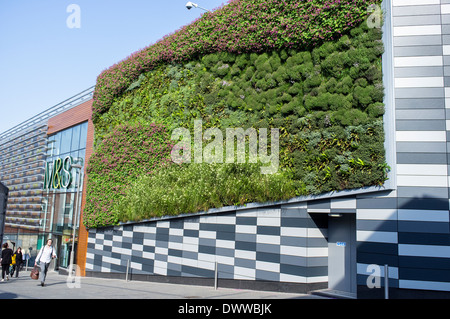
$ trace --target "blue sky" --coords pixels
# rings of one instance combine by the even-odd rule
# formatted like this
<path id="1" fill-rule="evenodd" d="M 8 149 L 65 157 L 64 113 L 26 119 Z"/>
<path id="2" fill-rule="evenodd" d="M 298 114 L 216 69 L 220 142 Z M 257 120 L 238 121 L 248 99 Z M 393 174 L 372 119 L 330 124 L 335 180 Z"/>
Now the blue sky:
<path id="1" fill-rule="evenodd" d="M 187 0 L 43 0 L 0 0 L 0 133 L 5 131 L 37 114 L 94 85 L 97 77 L 102 71 L 139 50 L 158 41 L 164 36 L 174 32 L 181 27 L 190 23 L 202 15 L 204 11 L 200 9 L 187 10 L 185 6 Z M 66 12 L 70 4 L 77 4 L 80 9 L 80 28 L 68 28 L 66 21 L 73 12 Z M 228 0 L 199 0 L 195 2 L 201 6 L 212 10 L 226 4 Z"/>

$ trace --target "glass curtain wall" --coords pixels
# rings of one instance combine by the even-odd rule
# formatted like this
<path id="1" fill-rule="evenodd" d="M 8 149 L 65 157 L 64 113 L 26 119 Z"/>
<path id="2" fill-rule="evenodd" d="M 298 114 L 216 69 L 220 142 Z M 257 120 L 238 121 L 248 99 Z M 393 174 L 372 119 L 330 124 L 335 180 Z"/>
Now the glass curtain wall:
<path id="1" fill-rule="evenodd" d="M 78 125 L 59 132 L 48 137 L 48 144 L 46 166 L 46 175 L 44 184 L 44 200 L 43 209 L 45 213 L 42 225 L 42 230 L 53 238 L 54 244 L 58 252 L 58 257 L 57 266 L 64 268 L 69 266 L 72 249 L 72 245 L 74 245 L 74 263 L 76 263 L 76 251 L 80 213 L 81 198 L 82 194 L 83 175 L 80 176 L 81 171 L 84 170 L 84 161 L 85 157 L 88 121 Z M 71 166 L 72 165 L 82 165 L 82 170 Z M 75 242 L 73 242 L 73 235 L 75 229 Z"/>

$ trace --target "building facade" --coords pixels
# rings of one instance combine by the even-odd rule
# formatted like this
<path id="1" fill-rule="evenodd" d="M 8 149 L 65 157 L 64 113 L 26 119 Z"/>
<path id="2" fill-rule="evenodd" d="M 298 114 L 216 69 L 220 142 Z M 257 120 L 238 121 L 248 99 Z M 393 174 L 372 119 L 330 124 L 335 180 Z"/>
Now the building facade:
<path id="1" fill-rule="evenodd" d="M 389 179 L 382 188 L 370 188 L 296 199 L 286 202 L 223 208 L 193 215 L 90 230 L 86 265 L 87 275 L 112 277 L 123 276 L 127 270 L 137 279 L 211 284 L 217 268 L 220 285 L 239 287 L 253 287 L 307 292 L 318 289 L 340 290 L 354 297 L 383 297 L 384 266 L 388 265 L 388 280 L 391 296 L 430 296 L 436 294 L 448 295 L 450 284 L 449 161 L 449 108 L 450 1 L 446 0 L 385 1 L 380 11 L 384 13 L 383 40 L 386 48 L 383 58 L 386 109 L 385 122 L 387 160 L 391 168 Z"/>
<path id="2" fill-rule="evenodd" d="M 90 120 L 93 89 L 92 87 L 5 132 L 0 135 L 0 180 L 9 190 L 5 220 L 4 241 L 16 242 L 16 247 L 22 247 L 30 261 L 26 261 L 32 266 L 36 254 L 48 238 L 52 238 L 57 249 L 58 260 L 53 265 L 54 269 L 67 269 L 75 237 L 75 248 L 79 245 L 84 249 L 73 249 L 76 255 L 75 262 L 85 260 L 85 245 L 79 243 L 79 238 L 83 239 L 83 227 L 80 228 L 81 207 L 84 203 L 85 187 L 79 187 L 84 181 L 85 162 L 92 152 L 93 126 Z M 81 165 L 81 170 L 71 166 Z"/>
<path id="3" fill-rule="evenodd" d="M 4 228 L 6 212 L 7 199 L 8 197 L 9 189 L 1 183 L 0 184 L 0 242 L 3 242 L 4 232 Z"/>
<path id="4" fill-rule="evenodd" d="M 74 227 L 76 231 L 77 253 L 76 263 L 80 266 L 82 275 L 118 278 L 128 276 L 133 280 L 145 280 L 212 285 L 217 272 L 219 286 L 288 291 L 309 292 L 323 289 L 340 291 L 351 297 L 383 298 L 384 281 L 379 279 L 387 275 L 391 297 L 420 296 L 450 296 L 449 146 L 450 92 L 450 0 L 386 0 L 381 8 L 384 13 L 383 40 L 386 48 L 383 58 L 386 111 L 385 115 L 386 155 L 391 171 L 384 187 L 374 187 L 293 199 L 276 203 L 257 203 L 241 207 L 225 207 L 195 214 L 149 220 L 144 222 L 86 230 L 77 216 L 82 216 L 85 187 L 79 188 L 78 170 L 70 170 L 70 166 L 82 163 L 84 171 L 92 150 L 93 128 L 89 113 L 91 99 L 30 124 L 26 129 L 0 134 L 0 181 L 9 188 L 5 235 L 25 246 L 39 248 L 45 238 L 51 235 L 58 243 L 60 267 L 65 268 L 70 257 Z M 388 274 L 384 272 L 384 265 L 388 265 Z"/>

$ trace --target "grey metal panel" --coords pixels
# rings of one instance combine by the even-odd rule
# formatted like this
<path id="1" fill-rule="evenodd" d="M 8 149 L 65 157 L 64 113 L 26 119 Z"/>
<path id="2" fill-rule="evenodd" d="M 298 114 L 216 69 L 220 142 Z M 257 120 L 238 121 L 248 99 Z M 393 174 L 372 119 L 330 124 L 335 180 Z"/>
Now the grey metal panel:
<path id="1" fill-rule="evenodd" d="M 346 208 L 331 208 L 330 212 L 333 213 L 356 213 L 356 209 Z"/>
<path id="2" fill-rule="evenodd" d="M 256 260 L 253 260 L 241 258 L 235 258 L 235 266 L 240 267 L 253 269 L 256 268 Z"/>
<path id="3" fill-rule="evenodd" d="M 328 266 L 328 257 L 308 257 L 307 261 L 308 263 L 308 267 L 317 267 Z"/>
<path id="4" fill-rule="evenodd" d="M 398 197 L 398 209 L 408 209 L 431 210 L 449 210 L 449 204 L 448 199 L 437 198 L 431 197 L 409 198 L 404 198 Z"/>
<path id="5" fill-rule="evenodd" d="M 412 36 L 394 37 L 394 47 L 409 46 L 439 45 L 442 44 L 443 39 L 442 39 L 440 35 L 426 35 L 422 36 Z"/>
<path id="6" fill-rule="evenodd" d="M 217 256 L 221 256 L 234 257 L 235 252 L 234 249 L 218 247 L 216 247 L 216 254 Z M 196 258 L 193 259 L 197 259 L 197 256 Z"/>
<path id="7" fill-rule="evenodd" d="M 446 24 L 444 25 L 442 25 L 442 33 L 443 35 L 447 35 L 450 34 L 450 25 Z"/>
<path id="8" fill-rule="evenodd" d="M 445 131 L 446 129 L 446 124 L 445 120 L 398 120 L 397 119 L 396 124 L 397 131 Z"/>
<path id="9" fill-rule="evenodd" d="M 446 45 L 450 44 L 450 35 L 442 35 L 442 44 L 445 45 Z"/>
<path id="10" fill-rule="evenodd" d="M 447 146 L 445 142 L 397 142 L 397 152 L 400 153 L 446 153 L 447 151 Z"/>
<path id="11" fill-rule="evenodd" d="M 449 234 L 449 222 L 436 222 L 414 221 L 398 221 L 398 231 L 401 232 L 427 233 L 438 233 Z"/>
<path id="12" fill-rule="evenodd" d="M 235 239 L 236 241 L 247 242 L 255 242 L 256 240 L 256 234 L 237 233 L 235 235 Z M 213 241 L 212 239 L 200 238 L 200 240 L 204 246 L 203 240 L 209 240 L 209 246 L 215 245 L 215 239 L 213 243 Z"/>
<path id="13" fill-rule="evenodd" d="M 415 6 L 399 6 L 393 7 L 392 14 L 395 17 L 400 16 L 404 16 L 419 15 L 417 16 L 426 15 L 436 15 L 441 13 L 440 6 L 441 5 L 419 5 Z"/>
<path id="14" fill-rule="evenodd" d="M 307 209 L 305 208 L 282 208 L 281 211 L 281 217 L 303 218 L 307 218 L 308 216 Z"/>
<path id="15" fill-rule="evenodd" d="M 447 55 L 443 56 L 443 62 L 444 66 L 449 66 L 450 64 L 450 56 L 445 56 Z"/>
<path id="16" fill-rule="evenodd" d="M 409 98 L 405 98 L 401 99 L 397 98 L 395 102 L 396 109 L 403 109 L 424 108 L 428 109 L 441 108 L 445 108 L 445 99 L 443 98 L 436 98 L 430 97 L 432 98 L 413 99 Z"/>
<path id="17" fill-rule="evenodd" d="M 442 24 L 450 24 L 450 15 L 448 14 L 443 14 L 442 16 L 441 14 Z"/>
<path id="18" fill-rule="evenodd" d="M 431 66 L 427 67 L 399 67 L 395 68 L 394 72 L 396 77 L 437 77 L 442 76 L 444 75 L 442 67 L 438 66 Z"/>
<path id="19" fill-rule="evenodd" d="M 392 255 L 397 256 L 398 254 L 398 244 L 390 243 L 367 242 L 359 242 L 357 243 L 358 255 L 358 259 L 361 259 L 360 258 L 360 254 L 362 253 L 373 254 L 377 254 Z M 359 260 L 357 261 L 360 262 Z"/>
<path id="20" fill-rule="evenodd" d="M 397 267 L 398 265 L 398 258 L 397 253 L 393 254 L 381 253 L 374 253 L 358 252 L 358 263 L 367 264 L 372 264 L 383 265 L 387 264 L 391 267 Z M 397 245 L 392 245 L 395 247 L 393 251 L 397 252 Z"/>
<path id="21" fill-rule="evenodd" d="M 421 264 L 419 268 L 415 268 L 403 267 L 401 273 L 401 278 L 405 280 L 429 281 L 438 282 L 450 282 L 450 270 L 446 269 L 445 270 L 441 269 L 435 269 L 432 271 L 424 271 Z"/>
<path id="22" fill-rule="evenodd" d="M 387 198 L 365 198 L 357 199 L 357 209 L 370 209 L 374 208 L 383 209 L 393 209 L 397 208 L 397 199 L 395 198 L 385 197 Z"/>
<path id="23" fill-rule="evenodd" d="M 428 25 L 433 25 L 440 24 L 441 22 L 441 15 L 437 14 L 433 14 L 435 15 L 430 15 L 408 16 L 398 16 L 393 18 L 393 25 L 396 26 L 407 26 Z"/>
<path id="24" fill-rule="evenodd" d="M 433 197 L 447 199 L 449 194 L 447 187 L 404 187 L 402 186 L 397 188 L 397 193 L 399 197 Z"/>
<path id="25" fill-rule="evenodd" d="M 306 257 L 297 256 L 283 255 L 281 256 L 280 257 L 280 263 L 285 264 L 287 264 L 301 266 L 305 267 L 308 266 L 308 262 L 310 258 Z M 326 263 L 322 265 L 320 266 L 324 266 L 328 264 Z"/>
<path id="26" fill-rule="evenodd" d="M 271 244 L 257 243 L 256 247 L 256 251 L 270 253 L 275 253 L 280 254 L 280 245 L 276 244 Z M 234 256 L 234 252 L 233 255 L 231 256 Z"/>
<path id="27" fill-rule="evenodd" d="M 182 275 L 189 276 L 195 276 L 209 278 L 213 278 L 214 274 L 214 271 L 212 270 L 203 269 L 189 266 L 183 265 L 182 266 Z M 225 272 L 226 274 L 228 269 L 222 269 L 225 270 L 224 274 Z"/>
<path id="28" fill-rule="evenodd" d="M 444 88 L 396 88 L 395 91 L 396 98 L 409 98 L 407 99 L 414 98 L 444 98 Z"/>
<path id="29" fill-rule="evenodd" d="M 400 110 L 396 110 L 396 119 L 399 120 L 423 119 L 425 120 L 434 119 L 438 119 L 440 120 L 445 119 L 445 113 L 446 113 L 444 109 L 404 109 Z"/>
<path id="30" fill-rule="evenodd" d="M 404 153 L 402 152 L 409 153 L 446 153 L 447 149 L 446 144 L 445 142 L 397 142 L 397 149 L 398 153 Z"/>
<path id="31" fill-rule="evenodd" d="M 257 261 L 261 261 L 273 263 L 278 264 L 280 263 L 280 254 L 278 253 L 271 253 L 256 251 L 256 259 Z"/>
<path id="32" fill-rule="evenodd" d="M 444 76 L 450 76 L 450 66 L 444 66 Z"/>
<path id="33" fill-rule="evenodd" d="M 450 237 L 448 234 L 432 233 L 424 233 L 420 232 L 420 233 L 403 232 L 398 234 L 399 243 L 406 244 L 429 245 L 450 246 Z M 448 261 L 450 264 L 450 259 L 446 258 Z"/>
<path id="34" fill-rule="evenodd" d="M 302 247 L 306 247 L 307 245 L 307 238 L 305 237 L 298 237 L 286 236 L 282 236 L 280 240 L 280 244 L 286 246 Z"/>
<path id="35" fill-rule="evenodd" d="M 308 209 L 330 209 L 331 207 L 331 205 L 330 200 L 320 200 L 316 201 L 312 201 L 308 202 Z"/>
<path id="36" fill-rule="evenodd" d="M 327 247 L 328 242 L 326 238 L 307 238 L 307 247 Z"/>
<path id="37" fill-rule="evenodd" d="M 397 230 L 397 221 L 395 220 L 357 220 L 357 225 L 356 223 L 357 230 L 372 231 L 394 232 L 398 231 Z"/>
<path id="38" fill-rule="evenodd" d="M 257 280 L 262 280 L 275 281 L 279 281 L 280 279 L 280 275 L 279 273 L 271 272 L 263 270 L 258 270 L 257 268 L 256 272 L 256 276 L 255 276 Z"/>
<path id="39" fill-rule="evenodd" d="M 442 16 L 441 14 L 442 24 L 450 24 L 450 14 L 443 14 Z"/>
<path id="40" fill-rule="evenodd" d="M 430 269 L 446 269 L 446 270 L 450 269 L 450 258 L 435 258 L 429 257 L 399 256 L 399 265 L 403 267 L 421 268 L 424 271 L 430 271 Z"/>
<path id="41" fill-rule="evenodd" d="M 410 153 L 402 152 L 404 153 L 397 152 L 397 163 L 400 164 L 447 164 L 447 153 Z"/>
<path id="42" fill-rule="evenodd" d="M 297 266 L 286 264 L 281 264 L 280 266 L 280 270 L 281 272 L 293 275 L 309 277 L 326 276 L 327 276 L 328 272 L 328 266 L 314 267 L 305 267 Z"/>
<path id="43" fill-rule="evenodd" d="M 413 46 L 395 47 L 394 50 L 394 56 L 397 57 L 418 56 L 438 56 L 442 55 L 443 51 L 442 46 L 440 45 L 430 45 L 426 46 Z"/>

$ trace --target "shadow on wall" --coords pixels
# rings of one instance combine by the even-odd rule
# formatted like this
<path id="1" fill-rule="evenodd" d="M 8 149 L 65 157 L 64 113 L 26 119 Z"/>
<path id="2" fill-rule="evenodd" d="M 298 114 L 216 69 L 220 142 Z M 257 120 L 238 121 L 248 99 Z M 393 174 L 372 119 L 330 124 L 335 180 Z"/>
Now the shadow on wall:
<path id="1" fill-rule="evenodd" d="M 397 208 L 391 207 L 394 211 L 393 215 L 383 217 L 383 220 L 357 220 L 357 230 L 370 231 L 374 235 L 357 243 L 357 261 L 359 265 L 357 279 L 358 288 L 357 293 L 359 299 L 385 298 L 383 269 L 381 273 L 380 287 L 370 289 L 366 283 L 371 273 L 364 274 L 365 269 L 360 269 L 366 266 L 374 264 L 382 267 L 387 264 L 391 268 L 389 274 L 389 298 L 393 299 L 402 298 L 450 298 L 450 291 L 446 290 L 445 285 L 450 285 L 450 259 L 440 255 L 438 251 L 433 249 L 433 246 L 450 246 L 449 202 L 447 198 L 439 198 L 428 196 L 422 197 L 397 197 L 392 199 L 397 200 Z M 438 285 L 431 285 L 425 282 L 432 282 Z M 423 290 L 428 286 L 433 290 Z"/>

